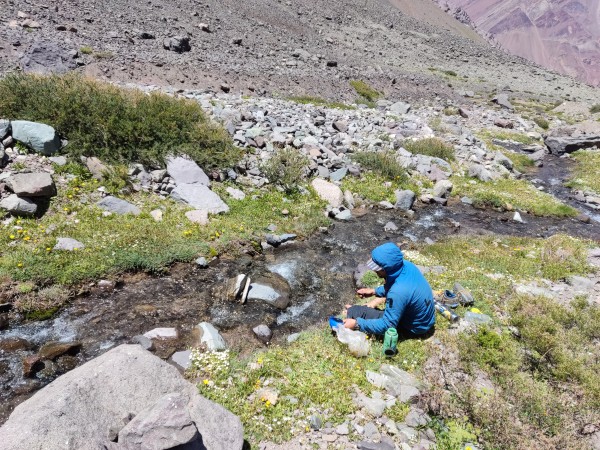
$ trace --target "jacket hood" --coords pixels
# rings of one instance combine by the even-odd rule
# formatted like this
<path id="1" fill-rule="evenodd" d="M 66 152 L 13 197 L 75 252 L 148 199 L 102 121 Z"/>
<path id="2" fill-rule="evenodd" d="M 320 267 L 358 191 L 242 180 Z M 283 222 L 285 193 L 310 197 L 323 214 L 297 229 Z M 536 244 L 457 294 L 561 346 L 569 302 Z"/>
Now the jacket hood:
<path id="1" fill-rule="evenodd" d="M 374 249 L 371 254 L 373 261 L 384 269 L 387 275 L 386 284 L 393 281 L 399 274 L 402 269 L 404 263 L 403 258 L 403 254 L 399 247 L 395 244 L 390 242 L 391 243 L 386 243 L 379 246 Z"/>

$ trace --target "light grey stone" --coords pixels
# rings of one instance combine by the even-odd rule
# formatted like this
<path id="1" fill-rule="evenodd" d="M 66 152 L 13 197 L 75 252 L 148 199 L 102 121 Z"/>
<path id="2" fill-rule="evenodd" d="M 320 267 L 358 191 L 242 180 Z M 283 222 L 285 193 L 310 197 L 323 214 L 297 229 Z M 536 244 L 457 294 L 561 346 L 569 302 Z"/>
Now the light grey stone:
<path id="1" fill-rule="evenodd" d="M 406 425 L 415 428 L 424 426 L 428 424 L 430 420 L 429 416 L 423 411 L 417 408 L 411 408 L 405 419 Z"/>
<path id="2" fill-rule="evenodd" d="M 410 111 L 411 107 L 411 105 L 407 103 L 401 102 L 397 102 L 393 104 L 389 107 L 390 111 L 397 114 L 406 114 Z"/>
<path id="3" fill-rule="evenodd" d="M 84 244 L 74 239 L 70 238 L 58 238 L 56 244 L 52 250 L 56 250 L 73 251 L 82 249 L 86 248 Z"/>
<path id="4" fill-rule="evenodd" d="M 336 185 L 327 181 L 322 179 L 317 178 L 312 181 L 311 184 L 320 198 L 328 202 L 331 207 L 336 208 L 342 206 L 344 197 L 342 192 L 340 188 Z"/>
<path id="5" fill-rule="evenodd" d="M 41 172 L 37 173 L 21 173 L 12 175 L 8 178 L 5 181 L 11 190 L 16 194 L 22 197 L 50 197 L 56 195 L 56 188 L 53 180 L 50 174 L 45 172 Z"/>
<path id="6" fill-rule="evenodd" d="M 67 164 L 67 160 L 66 157 L 62 156 L 56 156 L 52 157 L 49 157 L 48 160 L 55 164 L 59 166 L 63 166 Z"/>
<path id="7" fill-rule="evenodd" d="M 469 168 L 468 175 L 471 177 L 477 178 L 484 182 L 489 182 L 495 180 L 491 172 L 483 166 L 479 164 L 472 164 Z"/>
<path id="8" fill-rule="evenodd" d="M 384 227 L 384 231 L 389 232 L 393 232 L 398 231 L 399 228 L 398 227 L 395 223 L 390 221 L 391 222 L 386 223 Z"/>
<path id="9" fill-rule="evenodd" d="M 103 199 L 97 203 L 100 208 L 109 212 L 119 214 L 129 214 L 138 215 L 142 212 L 138 207 L 127 201 L 112 196 L 108 196 Z"/>
<path id="10" fill-rule="evenodd" d="M 200 257 L 196 259 L 195 262 L 200 268 L 206 268 L 209 266 L 205 257 Z"/>
<path id="11" fill-rule="evenodd" d="M 343 221 L 348 221 L 352 219 L 353 218 L 352 213 L 349 209 L 344 209 L 340 211 L 334 216 L 336 220 Z"/>
<path id="12" fill-rule="evenodd" d="M 176 339 L 178 336 L 178 331 L 174 328 L 162 327 L 164 328 L 156 328 L 144 333 L 144 337 L 151 339 Z"/>
<path id="13" fill-rule="evenodd" d="M 344 167 L 333 172 L 329 175 L 331 181 L 340 181 L 347 175 L 348 171 L 348 169 Z"/>
<path id="14" fill-rule="evenodd" d="M 451 194 L 453 187 L 453 183 L 448 180 L 438 180 L 434 186 L 433 191 L 433 196 L 440 198 L 446 198 Z"/>
<path id="15" fill-rule="evenodd" d="M 174 157 L 167 157 L 167 171 L 170 177 L 174 180 L 176 185 L 183 184 L 199 184 L 207 186 L 211 185 L 208 177 L 205 173 L 195 162 L 188 158 L 180 156 Z"/>
<path id="16" fill-rule="evenodd" d="M 28 198 L 22 198 L 14 194 L 12 194 L 0 201 L 0 208 L 5 210 L 14 215 L 21 216 L 33 216 L 37 211 L 38 206 L 34 201 Z"/>
<path id="17" fill-rule="evenodd" d="M 185 214 L 186 218 L 192 222 L 201 225 L 207 225 L 209 222 L 208 215 L 208 211 L 204 210 L 193 210 L 191 211 L 187 211 Z"/>
<path id="18" fill-rule="evenodd" d="M 396 200 L 395 208 L 407 211 L 411 209 L 414 203 L 416 196 L 414 192 L 410 190 L 395 190 Z"/>
<path id="19" fill-rule="evenodd" d="M 98 180 L 103 180 L 106 174 L 109 170 L 108 166 L 103 163 L 99 158 L 95 157 L 88 157 L 85 161 L 86 166 L 94 178 Z"/>
<path id="20" fill-rule="evenodd" d="M 253 327 L 253 331 L 256 337 L 262 342 L 266 344 L 267 343 L 271 340 L 273 334 L 271 330 L 267 325 L 263 324 Z"/>
<path id="21" fill-rule="evenodd" d="M 0 141 L 4 140 L 5 137 L 11 133 L 11 124 L 10 120 L 0 119 Z"/>
<path id="22" fill-rule="evenodd" d="M 498 94 L 497 96 L 492 99 L 492 101 L 496 103 L 506 109 L 513 110 L 514 108 L 512 104 L 510 103 L 509 98 L 507 94 Z"/>
<path id="23" fill-rule="evenodd" d="M 288 343 L 292 343 L 298 340 L 300 336 L 300 333 L 292 333 L 294 334 L 290 334 L 286 339 Z"/>
<path id="24" fill-rule="evenodd" d="M 258 283 L 251 283 L 247 299 L 257 301 L 262 301 L 270 304 L 280 309 L 285 309 L 289 303 L 289 298 L 276 290 L 274 287 L 266 284 Z"/>
<path id="25" fill-rule="evenodd" d="M 226 191 L 233 199 L 238 200 L 244 200 L 246 196 L 244 192 L 238 189 L 232 187 L 228 187 L 227 186 Z"/>
<path id="26" fill-rule="evenodd" d="M 153 350 L 154 346 L 152 340 L 142 335 L 135 335 L 131 340 L 132 343 L 140 345 L 143 348 L 148 351 L 149 351 Z"/>
<path id="27" fill-rule="evenodd" d="M 163 217 L 163 211 L 159 209 L 155 209 L 150 212 L 151 217 L 156 221 L 158 222 L 162 221 Z"/>
<path id="28" fill-rule="evenodd" d="M 184 379 L 175 368 L 137 345 L 122 345 L 63 375 L 16 407 L 7 421 L 0 429 L 0 440 L 3 448 L 13 450 L 82 448 L 98 449 L 107 443 L 108 430 L 123 427 L 122 417 L 137 415 L 156 404 L 165 394 L 178 393 L 185 397 L 182 408 L 177 408 L 177 413 L 185 409 L 202 438 L 204 448 L 218 450 L 241 450 L 243 443 L 243 428 L 239 419 L 222 407 L 199 395 L 196 387 Z M 149 414 L 143 413 L 139 419 L 148 418 Z M 139 420 L 134 417 L 133 426 Z"/>
<path id="29" fill-rule="evenodd" d="M 226 349 L 227 345 L 225 341 L 216 328 L 211 324 L 207 322 L 202 322 L 196 326 L 200 331 L 200 343 L 206 346 L 208 351 L 222 351 Z"/>
<path id="30" fill-rule="evenodd" d="M 12 136 L 15 140 L 20 142 L 30 148 L 45 155 L 51 155 L 57 152 L 61 147 L 61 142 L 59 137 L 54 128 L 48 125 L 34 122 L 19 120 L 11 121 L 12 131 Z"/>
<path id="31" fill-rule="evenodd" d="M 201 184 L 178 184 L 176 188 L 171 192 L 170 196 L 175 200 L 186 203 L 200 210 L 205 210 L 209 213 L 216 214 L 229 211 L 229 207 L 217 194 L 210 190 L 208 186 Z"/>
<path id="32" fill-rule="evenodd" d="M 190 358 L 191 354 L 191 350 L 185 350 L 174 353 L 171 357 L 171 361 L 177 366 L 183 370 L 187 370 L 191 364 Z"/>
<path id="33" fill-rule="evenodd" d="M 584 292 L 593 290 L 596 284 L 596 280 L 585 277 L 572 275 L 567 278 L 567 283 L 575 289 L 575 290 Z"/>

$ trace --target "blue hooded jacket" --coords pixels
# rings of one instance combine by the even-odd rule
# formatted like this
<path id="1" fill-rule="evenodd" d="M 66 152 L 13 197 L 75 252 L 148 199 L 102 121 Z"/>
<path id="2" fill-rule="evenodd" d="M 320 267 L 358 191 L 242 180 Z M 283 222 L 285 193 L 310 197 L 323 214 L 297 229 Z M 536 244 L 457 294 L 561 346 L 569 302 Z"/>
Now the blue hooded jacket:
<path id="1" fill-rule="evenodd" d="M 383 335 L 388 328 L 396 328 L 418 334 L 423 334 L 430 330 L 435 323 L 435 312 L 432 289 L 415 264 L 403 260 L 403 254 L 399 247 L 393 243 L 386 243 L 375 248 L 371 255 L 373 261 L 384 269 L 387 276 L 384 285 L 377 288 L 374 293 L 379 297 L 386 297 L 386 305 L 384 315 L 378 319 L 366 319 L 358 318 L 357 322 L 361 331 L 372 334 Z"/>

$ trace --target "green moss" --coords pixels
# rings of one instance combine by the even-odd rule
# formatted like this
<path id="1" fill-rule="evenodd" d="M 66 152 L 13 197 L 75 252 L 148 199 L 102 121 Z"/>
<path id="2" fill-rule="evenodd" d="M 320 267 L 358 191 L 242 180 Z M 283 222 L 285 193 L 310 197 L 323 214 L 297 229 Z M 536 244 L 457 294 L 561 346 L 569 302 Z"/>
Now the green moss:
<path id="1" fill-rule="evenodd" d="M 354 89 L 359 96 L 359 102 L 364 103 L 371 107 L 373 106 L 375 101 L 381 97 L 381 93 L 374 89 L 370 86 L 364 81 L 360 80 L 351 80 L 350 84 Z"/>

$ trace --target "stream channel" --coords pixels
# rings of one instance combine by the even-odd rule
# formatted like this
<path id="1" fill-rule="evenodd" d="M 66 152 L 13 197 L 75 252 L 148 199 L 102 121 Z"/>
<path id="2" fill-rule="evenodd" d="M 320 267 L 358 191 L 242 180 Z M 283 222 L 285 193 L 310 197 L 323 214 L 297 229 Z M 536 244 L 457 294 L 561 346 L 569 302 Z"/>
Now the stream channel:
<path id="1" fill-rule="evenodd" d="M 318 233 L 303 241 L 299 240 L 255 257 L 221 258 L 215 260 L 204 270 L 193 264 L 176 264 L 167 276 L 153 277 L 142 274 L 129 275 L 111 291 L 92 290 L 89 294 L 77 297 L 53 319 L 40 322 L 14 322 L 0 334 L 0 424 L 4 423 L 13 408 L 62 373 L 95 357 L 120 344 L 130 342 L 132 337 L 159 327 L 176 327 L 180 337 L 158 346 L 155 353 L 164 358 L 193 345 L 198 339 L 193 330 L 199 322 L 206 321 L 215 325 L 232 348 L 243 352 L 252 350 L 262 345 L 253 335 L 251 328 L 263 322 L 273 329 L 273 342 L 283 342 L 288 335 L 325 320 L 331 314 L 338 314 L 344 305 L 354 298 L 353 274 L 359 264 L 367 259 L 372 248 L 386 240 L 400 243 L 421 242 L 426 238 L 437 240 L 450 235 L 484 235 L 488 234 L 543 237 L 559 233 L 596 240 L 600 239 L 600 216 L 574 200 L 562 183 L 568 175 L 568 169 L 563 160 L 548 158 L 547 163 L 530 176 L 538 179 L 545 189 L 593 218 L 588 224 L 575 219 L 538 218 L 523 213 L 524 224 L 512 220 L 513 213 L 477 209 L 456 201 L 450 202 L 448 206 L 417 206 L 415 216 L 409 219 L 401 211 L 372 208 L 350 222 L 337 222 L 324 233 Z M 244 272 L 253 279 L 269 272 L 275 272 L 287 279 L 292 291 L 290 304 L 283 312 L 266 303 L 249 301 L 245 305 L 220 299 L 219 291 L 225 280 Z M 23 375 L 23 359 L 36 354 L 43 344 L 50 342 L 76 342 L 82 344 L 77 354 L 63 358 L 56 366 L 46 367 L 30 378 Z M 398 232 L 384 232 L 384 226 L 390 220 L 398 226 Z"/>

